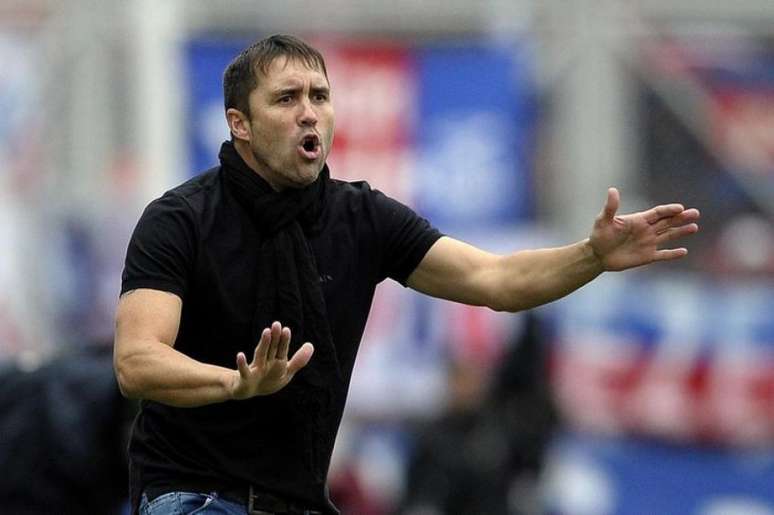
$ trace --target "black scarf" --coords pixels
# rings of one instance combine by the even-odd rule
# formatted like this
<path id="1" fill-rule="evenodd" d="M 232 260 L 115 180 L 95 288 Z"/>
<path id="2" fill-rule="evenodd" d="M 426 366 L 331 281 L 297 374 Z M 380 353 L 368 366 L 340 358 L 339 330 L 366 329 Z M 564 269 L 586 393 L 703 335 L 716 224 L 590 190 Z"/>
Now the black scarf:
<path id="1" fill-rule="evenodd" d="M 326 165 L 315 182 L 305 187 L 277 192 L 243 161 L 231 142 L 224 142 L 219 155 L 226 184 L 238 202 L 246 211 L 258 230 L 261 242 L 257 266 L 261 273 L 257 291 L 256 314 L 252 325 L 256 345 L 261 332 L 275 320 L 291 329 L 290 356 L 306 341 L 312 342 L 315 350 L 309 364 L 299 372 L 285 389 L 297 406 L 298 416 L 309 429 L 313 449 L 309 449 L 315 474 L 319 479 L 325 475 L 339 418 L 335 415 L 342 376 L 335 349 L 316 263 L 307 236 L 320 230 L 325 209 L 327 186 L 330 179 Z M 302 423 L 297 419 L 288 423 Z"/>

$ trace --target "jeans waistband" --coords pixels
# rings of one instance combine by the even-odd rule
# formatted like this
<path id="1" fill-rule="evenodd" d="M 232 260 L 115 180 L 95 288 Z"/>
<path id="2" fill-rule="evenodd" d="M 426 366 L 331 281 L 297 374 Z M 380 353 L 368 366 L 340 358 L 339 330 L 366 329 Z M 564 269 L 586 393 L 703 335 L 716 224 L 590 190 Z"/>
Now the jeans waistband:
<path id="1" fill-rule="evenodd" d="M 217 488 L 204 488 L 198 487 L 194 488 L 178 487 L 156 487 L 149 485 L 143 490 L 149 502 L 164 494 L 175 491 L 180 491 L 200 493 L 217 493 L 218 497 L 244 505 L 247 510 L 248 514 L 261 515 L 271 514 L 280 515 L 323 515 L 322 511 L 316 510 L 304 505 L 264 491 L 252 486 Z"/>

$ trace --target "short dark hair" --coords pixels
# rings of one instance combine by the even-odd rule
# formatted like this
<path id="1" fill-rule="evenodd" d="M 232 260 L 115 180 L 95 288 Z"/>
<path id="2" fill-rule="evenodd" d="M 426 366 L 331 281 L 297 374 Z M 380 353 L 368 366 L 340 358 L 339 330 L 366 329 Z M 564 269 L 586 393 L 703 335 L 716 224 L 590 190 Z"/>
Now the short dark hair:
<path id="1" fill-rule="evenodd" d="M 319 51 L 297 37 L 283 34 L 277 34 L 255 42 L 235 57 L 225 70 L 223 78 L 224 98 L 225 109 L 234 108 L 250 116 L 249 104 L 248 99 L 249 95 L 258 84 L 258 72 L 265 75 L 275 59 L 282 57 L 298 60 L 311 68 L 319 68 L 327 79 L 327 72 L 323 56 Z"/>

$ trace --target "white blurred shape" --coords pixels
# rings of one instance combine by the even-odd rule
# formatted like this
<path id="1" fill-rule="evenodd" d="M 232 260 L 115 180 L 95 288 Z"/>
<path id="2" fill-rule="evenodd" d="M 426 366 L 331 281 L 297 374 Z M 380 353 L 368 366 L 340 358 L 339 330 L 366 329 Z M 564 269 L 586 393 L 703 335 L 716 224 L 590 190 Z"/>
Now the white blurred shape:
<path id="1" fill-rule="evenodd" d="M 555 461 L 549 463 L 546 474 L 545 494 L 549 512 L 564 515 L 606 515 L 614 512 L 615 500 L 615 494 L 612 482 L 607 473 L 600 467 L 579 456 L 555 456 Z"/>
<path id="2" fill-rule="evenodd" d="M 361 444 L 360 452 L 357 458 L 357 475 L 361 480 L 365 491 L 383 505 L 392 505 L 401 495 L 404 487 L 403 480 L 403 474 L 405 466 L 401 459 L 401 454 L 397 448 L 394 441 L 380 433 L 365 435 Z"/>
<path id="3" fill-rule="evenodd" d="M 774 507 L 763 501 L 750 498 L 740 497 L 720 497 L 709 500 L 698 512 L 698 515 L 774 515 Z"/>
<path id="4" fill-rule="evenodd" d="M 200 133 L 200 137 L 207 147 L 207 155 L 214 157 L 218 155 L 221 144 L 224 140 L 229 139 L 230 135 L 225 117 L 223 104 L 220 102 L 212 102 L 199 111 L 198 130 Z"/>
<path id="5" fill-rule="evenodd" d="M 731 266 L 744 270 L 753 271 L 763 269 L 773 260 L 774 252 L 774 232 L 769 222 L 759 216 L 748 215 L 737 217 L 728 224 L 723 232 L 720 241 L 721 253 Z"/>
<path id="6" fill-rule="evenodd" d="M 429 207 L 461 219 L 484 219 L 493 215 L 502 203 L 496 201 L 506 195 L 514 195 L 513 189 L 517 186 L 511 178 L 512 174 L 506 167 L 510 166 L 509 146 L 511 142 L 501 134 L 509 134 L 509 123 L 505 115 L 488 111 L 479 111 L 468 113 L 454 113 L 436 121 L 428 131 L 431 137 L 421 161 L 417 179 L 427 185 L 422 189 L 427 197 L 423 200 Z"/>

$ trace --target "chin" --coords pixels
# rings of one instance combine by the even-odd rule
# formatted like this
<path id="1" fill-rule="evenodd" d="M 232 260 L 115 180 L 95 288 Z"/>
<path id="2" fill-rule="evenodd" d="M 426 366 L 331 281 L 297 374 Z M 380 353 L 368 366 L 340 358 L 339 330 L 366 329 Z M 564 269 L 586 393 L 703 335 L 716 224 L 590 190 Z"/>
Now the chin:
<path id="1" fill-rule="evenodd" d="M 312 183 L 316 180 L 320 173 L 321 169 L 319 170 L 311 171 L 303 170 L 296 174 L 292 177 L 288 178 L 290 183 L 292 187 L 298 188 L 302 188 Z"/>
<path id="2" fill-rule="evenodd" d="M 308 184 L 315 181 L 319 176 L 322 170 L 323 166 L 322 164 L 315 162 L 308 167 L 300 171 L 299 176 L 298 174 L 299 179 L 303 181 Z"/>

